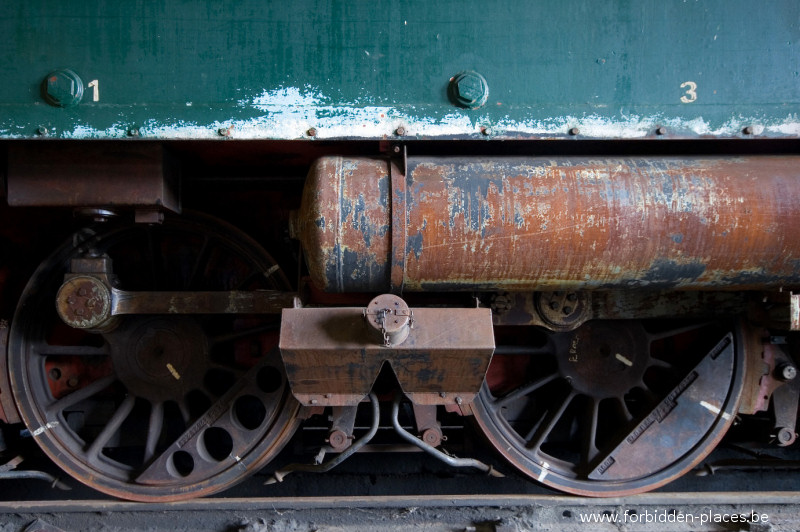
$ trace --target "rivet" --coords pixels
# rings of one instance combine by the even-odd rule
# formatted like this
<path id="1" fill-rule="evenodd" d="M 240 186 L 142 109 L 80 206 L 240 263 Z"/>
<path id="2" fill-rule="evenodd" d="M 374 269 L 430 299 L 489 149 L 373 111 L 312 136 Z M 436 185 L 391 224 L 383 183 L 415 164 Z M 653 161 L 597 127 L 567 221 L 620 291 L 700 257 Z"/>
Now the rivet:
<path id="1" fill-rule="evenodd" d="M 665 127 L 661 126 L 657 126 L 655 130 L 656 135 L 665 135 L 666 133 L 667 132 Z"/>
<path id="2" fill-rule="evenodd" d="M 130 137 L 139 137 L 140 135 L 140 130 L 137 128 L 132 128 L 128 130 L 127 135 Z"/>
<path id="3" fill-rule="evenodd" d="M 36 133 L 37 135 L 42 136 L 47 136 L 48 134 L 49 133 L 47 128 L 42 126 L 42 127 L 37 128 Z"/>
<path id="4" fill-rule="evenodd" d="M 395 135 L 400 136 L 401 136 L 405 135 L 406 131 L 404 127 L 402 126 L 399 127 L 395 129 Z"/>
<path id="5" fill-rule="evenodd" d="M 394 146 L 393 148 L 393 152 L 396 153 L 400 153 L 401 149 L 400 146 Z"/>
<path id="6" fill-rule="evenodd" d="M 742 132 L 746 135 L 750 135 L 754 133 L 754 129 L 753 126 L 747 126 L 743 128 Z"/>
<path id="7" fill-rule="evenodd" d="M 312 127 L 313 128 L 309 128 L 306 133 L 310 137 L 314 137 L 317 135 L 317 131 L 316 129 Z"/>
<path id="8" fill-rule="evenodd" d="M 481 133 L 486 136 L 488 136 L 492 134 L 493 132 L 491 127 L 487 126 L 483 127 L 481 127 Z"/>
<path id="9" fill-rule="evenodd" d="M 220 128 L 218 129 L 218 133 L 220 136 L 227 137 L 231 135 L 231 131 L 232 127 L 228 128 Z"/>
<path id="10" fill-rule="evenodd" d="M 580 132 L 579 128 L 577 127 L 573 127 L 568 130 L 569 135 L 575 136 L 579 134 Z"/>
<path id="11" fill-rule="evenodd" d="M 455 400 L 456 404 L 461 405 L 463 402 L 462 398 L 460 397 L 456 397 Z"/>
<path id="12" fill-rule="evenodd" d="M 447 392 L 440 392 L 439 395 L 441 398 L 445 398 L 447 394 L 445 393 Z"/>

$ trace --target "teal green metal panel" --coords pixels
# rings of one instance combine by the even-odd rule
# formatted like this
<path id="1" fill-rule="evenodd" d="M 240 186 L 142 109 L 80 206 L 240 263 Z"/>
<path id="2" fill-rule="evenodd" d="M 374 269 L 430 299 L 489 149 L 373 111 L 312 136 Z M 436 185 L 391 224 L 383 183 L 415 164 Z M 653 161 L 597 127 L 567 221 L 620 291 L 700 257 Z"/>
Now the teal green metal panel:
<path id="1" fill-rule="evenodd" d="M 127 136 L 133 128 L 146 138 L 222 138 L 220 128 L 232 138 L 303 139 L 313 127 L 318 138 L 390 138 L 400 126 L 411 138 L 463 138 L 490 133 L 492 138 L 563 138 L 572 127 L 579 138 L 639 138 L 654 136 L 659 125 L 667 138 L 800 136 L 800 2 L 790 0 L 763 2 L 715 0 L 564 1 L 324 1 L 320 0 L 272 1 L 63 1 L 7 2 L 0 14 L 0 138 L 33 137 L 39 129 L 59 138 L 111 138 Z M 41 88 L 47 74 L 59 68 L 72 69 L 81 79 L 85 89 L 79 104 L 62 108 L 46 103 Z M 448 80 L 466 69 L 481 73 L 488 86 L 488 101 L 478 109 L 459 108 L 448 97 Z"/>

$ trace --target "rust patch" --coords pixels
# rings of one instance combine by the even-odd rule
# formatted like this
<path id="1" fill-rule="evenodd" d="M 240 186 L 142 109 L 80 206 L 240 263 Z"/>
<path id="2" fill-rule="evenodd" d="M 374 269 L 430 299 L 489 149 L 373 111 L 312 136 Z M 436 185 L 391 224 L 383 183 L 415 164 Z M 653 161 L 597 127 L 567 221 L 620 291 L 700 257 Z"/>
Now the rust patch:
<path id="1" fill-rule="evenodd" d="M 407 338 L 400 344 L 386 347 L 372 335 L 364 319 L 363 308 L 346 308 L 318 308 L 284 309 L 281 322 L 280 349 L 293 394 L 303 403 L 317 405 L 357 404 L 370 390 L 384 363 L 389 363 L 405 393 L 421 404 L 459 404 L 471 401 L 480 388 L 494 349 L 494 338 L 490 309 L 413 308 L 414 324 Z"/>
<path id="2" fill-rule="evenodd" d="M 408 159 L 404 289 L 409 290 L 532 290 L 637 288 L 658 289 L 752 289 L 800 284 L 800 235 L 793 229 L 800 224 L 800 188 L 797 184 L 797 156 L 753 156 L 732 158 L 682 158 L 674 157 L 607 159 L 567 158 L 495 158 L 491 159 L 415 158 Z M 392 252 L 387 162 L 366 159 L 323 158 L 310 173 L 303 204 L 303 240 L 314 282 L 330 291 L 388 291 Z M 349 214 L 363 198 L 364 216 L 356 220 Z"/>

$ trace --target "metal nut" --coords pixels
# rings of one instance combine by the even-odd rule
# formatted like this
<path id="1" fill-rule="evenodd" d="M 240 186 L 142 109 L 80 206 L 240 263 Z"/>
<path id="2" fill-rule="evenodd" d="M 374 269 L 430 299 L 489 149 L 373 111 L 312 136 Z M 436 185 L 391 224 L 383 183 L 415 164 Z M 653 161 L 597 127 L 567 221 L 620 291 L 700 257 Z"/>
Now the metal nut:
<path id="1" fill-rule="evenodd" d="M 488 85 L 484 77 L 480 74 L 474 71 L 469 70 L 460 72 L 449 81 L 448 93 L 452 101 L 458 106 L 470 109 L 475 109 L 484 105 L 488 99 Z"/>
<path id="2" fill-rule="evenodd" d="M 68 69 L 61 69 L 50 72 L 42 82 L 42 95 L 46 102 L 57 107 L 70 107 L 78 104 L 82 99 L 84 88 L 83 83 L 79 76 L 74 72 Z"/>

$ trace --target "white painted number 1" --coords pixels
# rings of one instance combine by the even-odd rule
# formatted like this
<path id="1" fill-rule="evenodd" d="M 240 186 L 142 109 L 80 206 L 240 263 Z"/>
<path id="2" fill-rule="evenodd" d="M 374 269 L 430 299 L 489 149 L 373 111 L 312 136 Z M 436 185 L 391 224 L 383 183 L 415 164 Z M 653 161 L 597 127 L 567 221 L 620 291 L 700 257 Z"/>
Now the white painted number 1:
<path id="1" fill-rule="evenodd" d="M 94 102 L 100 101 L 99 100 L 99 81 L 97 80 L 93 80 L 88 83 L 88 87 L 93 88 L 93 96 L 92 98 Z"/>
<path id="2" fill-rule="evenodd" d="M 680 85 L 680 88 L 686 89 L 686 94 L 680 98 L 681 102 L 685 103 L 689 103 L 693 102 L 697 100 L 697 92 L 696 94 L 697 87 L 697 83 L 690 81 L 686 81 Z"/>

